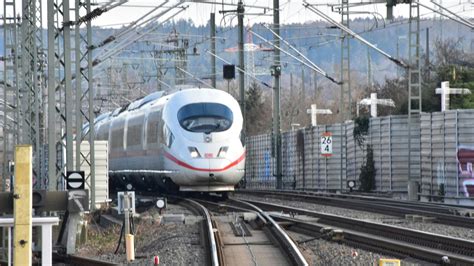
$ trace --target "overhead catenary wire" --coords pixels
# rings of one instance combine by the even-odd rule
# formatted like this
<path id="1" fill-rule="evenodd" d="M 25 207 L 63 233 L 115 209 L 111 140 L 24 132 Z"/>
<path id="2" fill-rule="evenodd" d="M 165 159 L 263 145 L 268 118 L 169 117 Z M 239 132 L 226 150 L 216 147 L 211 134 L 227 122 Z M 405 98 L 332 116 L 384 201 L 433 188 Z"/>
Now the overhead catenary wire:
<path id="1" fill-rule="evenodd" d="M 382 27 L 376 27 L 372 29 L 367 30 L 363 30 L 356 33 L 360 35 L 377 31 L 384 30 L 388 28 L 396 27 L 410 23 L 408 18 L 405 19 L 398 20 L 395 22 L 393 22 Z M 297 25 L 299 26 L 291 25 L 286 25 L 285 28 L 288 29 L 306 29 L 308 28 L 313 29 L 317 28 L 322 29 L 328 28 L 326 26 L 322 27 L 315 26 L 312 24 L 308 24 L 310 25 Z M 336 37 L 336 38 L 322 42 L 318 43 L 312 45 L 312 47 L 318 47 L 326 45 L 340 40 L 340 36 Z M 422 14 L 419 16 L 425 16 L 436 13 L 437 12 L 430 12 Z M 307 36 L 303 37 L 299 37 L 299 39 L 311 38 L 315 38 L 318 36 Z M 458 6 L 461 4 L 457 4 L 447 7 L 448 8 L 453 8 Z M 463 11 L 457 13 L 468 12 L 472 10 L 466 10 L 468 11 Z M 295 39 L 297 38 L 295 38 L 290 38 L 286 40 Z"/>
<path id="2" fill-rule="evenodd" d="M 179 14 L 187 8 L 189 6 L 184 6 L 186 7 L 181 7 L 178 11 L 160 23 L 149 28 L 136 34 L 134 39 L 130 40 L 127 42 L 122 44 L 121 47 L 115 49 L 106 54 L 101 57 L 96 57 L 93 61 L 93 66 L 100 66 L 100 64 L 122 51 L 122 49 L 126 47 L 134 42 L 141 37 L 146 36 L 146 35 L 174 17 Z M 164 15 L 165 14 L 172 10 L 172 8 L 169 8 L 169 9 L 162 12 L 160 14 Z M 96 73 L 93 78 L 97 78 L 100 74 L 101 73 Z M 180 4 L 185 1 L 181 1 L 174 6 L 175 7 L 176 7 L 180 5 Z"/>
<path id="3" fill-rule="evenodd" d="M 167 21 L 171 19 L 183 11 L 188 7 L 186 6 L 187 7 L 182 7 L 174 14 L 162 22 L 154 26 L 142 31 L 136 32 L 136 33 L 135 37 L 120 45 L 120 47 L 114 47 L 114 49 L 105 54 L 101 57 L 96 57 L 93 61 L 93 65 L 95 66 L 108 59 L 118 53 L 124 48 L 133 43 L 138 39 L 146 35 L 160 26 Z M 160 13 L 163 15 L 171 11 L 171 8 L 167 10 Z M 175 5 L 177 6 L 181 3 L 179 3 Z"/>
<path id="4" fill-rule="evenodd" d="M 207 86 L 209 86 L 209 88 L 214 88 L 213 86 L 203 80 L 199 78 L 187 71 L 181 68 L 176 66 L 177 69 L 183 72 L 191 77 L 195 79 L 201 83 Z"/>
<path id="5" fill-rule="evenodd" d="M 153 16 L 145 21 L 140 23 L 140 21 L 144 19 L 151 14 L 157 10 L 165 5 L 168 1 L 165 1 L 148 12 L 136 20 L 132 22 L 127 26 L 123 29 L 119 31 L 119 32 L 104 39 L 103 41 L 96 45 L 92 45 L 89 49 L 94 49 L 102 47 L 115 41 L 119 38 L 130 32 L 134 29 L 152 20 L 152 19 L 156 19 L 159 14 Z"/>
<path id="6" fill-rule="evenodd" d="M 263 85 L 268 88 L 272 88 L 270 85 L 263 81 L 257 78 L 253 75 L 250 74 L 246 71 L 242 69 L 237 66 L 235 66 L 235 68 L 243 73 L 247 76 L 259 82 Z M 227 64 L 231 64 L 230 62 L 209 51 L 207 51 L 207 53 L 215 57 L 221 61 Z"/>
<path id="7" fill-rule="evenodd" d="M 313 6 L 310 4 L 305 0 L 303 0 L 303 5 L 311 11 L 315 13 L 329 22 L 340 29 L 361 42 L 383 55 L 398 65 L 404 68 L 409 68 L 408 64 L 404 63 L 403 61 L 393 57 L 384 51 L 380 49 L 360 36 L 360 35 L 356 33 L 349 28 L 342 24 L 336 21 L 326 14 Z"/>
<path id="8" fill-rule="evenodd" d="M 170 85 L 159 79 L 155 79 L 158 80 L 156 81 L 163 85 L 165 85 L 168 89 L 172 89 L 171 85 Z"/>
<path id="9" fill-rule="evenodd" d="M 449 16 L 446 14 L 428 6 L 423 4 L 418 1 L 418 4 L 443 16 L 447 17 L 447 18 L 459 23 L 472 29 L 474 29 L 474 24 L 470 22 L 471 21 L 465 19 L 453 12 L 439 4 L 433 1 L 431 1 L 431 3 L 437 6 L 444 11 L 448 12 L 451 16 Z"/>
<path id="10" fill-rule="evenodd" d="M 78 20 L 74 21 L 68 21 L 64 22 L 63 26 L 68 25 L 68 26 L 75 25 L 79 25 L 85 22 L 90 21 L 100 16 L 104 13 L 113 9 L 129 1 L 127 0 L 122 0 L 118 2 L 112 1 L 110 1 L 102 6 L 95 9 L 83 16 L 76 19 Z"/>
<path id="11" fill-rule="evenodd" d="M 327 73 L 317 66 L 315 68 L 313 65 L 309 64 L 286 51 L 275 45 L 263 37 L 253 31 L 249 30 L 251 33 L 255 35 L 255 36 L 271 46 L 296 60 L 314 71 L 322 75 L 328 79 L 332 82 L 337 84 L 341 86 L 342 82 L 338 81 L 334 78 L 328 75 Z"/>
<path id="12" fill-rule="evenodd" d="M 339 84 L 341 84 L 331 77 L 321 68 L 314 63 L 302 53 L 288 42 L 279 35 L 275 33 L 272 29 L 263 24 L 261 24 L 275 36 L 291 49 L 304 59 L 315 68 L 319 70 L 321 72 L 318 72 L 333 82 Z"/>

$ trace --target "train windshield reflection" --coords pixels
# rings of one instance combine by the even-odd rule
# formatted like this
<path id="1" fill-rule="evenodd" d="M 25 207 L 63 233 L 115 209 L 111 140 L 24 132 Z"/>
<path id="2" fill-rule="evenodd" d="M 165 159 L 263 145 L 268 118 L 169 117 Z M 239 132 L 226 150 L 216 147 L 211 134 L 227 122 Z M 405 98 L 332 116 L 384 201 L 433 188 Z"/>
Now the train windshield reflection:
<path id="1" fill-rule="evenodd" d="M 202 132 L 207 133 L 224 131 L 230 128 L 232 124 L 233 120 L 233 116 L 232 112 L 229 108 L 224 105 L 216 103 L 194 103 L 182 107 L 178 112 L 178 120 L 181 126 L 185 129 L 192 132 Z"/>

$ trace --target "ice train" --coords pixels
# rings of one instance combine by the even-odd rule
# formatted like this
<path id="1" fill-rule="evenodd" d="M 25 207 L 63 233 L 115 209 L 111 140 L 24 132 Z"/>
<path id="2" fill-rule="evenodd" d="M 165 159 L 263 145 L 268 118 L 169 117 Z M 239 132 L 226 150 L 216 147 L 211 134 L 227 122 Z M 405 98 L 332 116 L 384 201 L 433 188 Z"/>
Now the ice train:
<path id="1" fill-rule="evenodd" d="M 231 192 L 244 175 L 245 157 L 245 147 L 241 137 L 243 122 L 242 114 L 238 102 L 228 93 L 214 89 L 195 88 L 182 90 L 165 96 L 162 92 L 155 92 L 126 106 L 95 118 L 95 139 L 109 141 L 109 172 L 110 184 L 115 188 L 122 188 L 144 190 L 164 189 L 169 190 L 209 192 Z"/>

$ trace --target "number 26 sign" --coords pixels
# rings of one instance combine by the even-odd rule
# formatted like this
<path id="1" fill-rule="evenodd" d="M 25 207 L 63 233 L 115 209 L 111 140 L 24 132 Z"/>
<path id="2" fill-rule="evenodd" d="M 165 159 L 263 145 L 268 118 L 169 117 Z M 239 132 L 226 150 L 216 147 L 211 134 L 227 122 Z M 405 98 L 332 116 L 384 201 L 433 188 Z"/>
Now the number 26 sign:
<path id="1" fill-rule="evenodd" d="M 328 157 L 332 156 L 332 134 L 329 132 L 324 132 L 321 137 L 321 146 L 320 144 L 321 150 L 321 155 L 324 156 Z"/>

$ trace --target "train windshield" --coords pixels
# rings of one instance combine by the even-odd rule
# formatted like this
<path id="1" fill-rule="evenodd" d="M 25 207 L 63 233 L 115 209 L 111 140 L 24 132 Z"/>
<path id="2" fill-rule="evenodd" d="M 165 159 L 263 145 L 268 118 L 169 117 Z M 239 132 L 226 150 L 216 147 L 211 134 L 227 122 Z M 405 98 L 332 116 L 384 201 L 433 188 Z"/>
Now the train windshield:
<path id="1" fill-rule="evenodd" d="M 178 112 L 178 120 L 181 126 L 188 131 L 195 132 L 201 132 L 205 133 L 218 132 L 224 131 L 230 128 L 232 124 L 233 120 L 233 114 L 231 110 L 226 106 L 221 104 L 215 103 L 194 103 L 182 107 Z"/>

